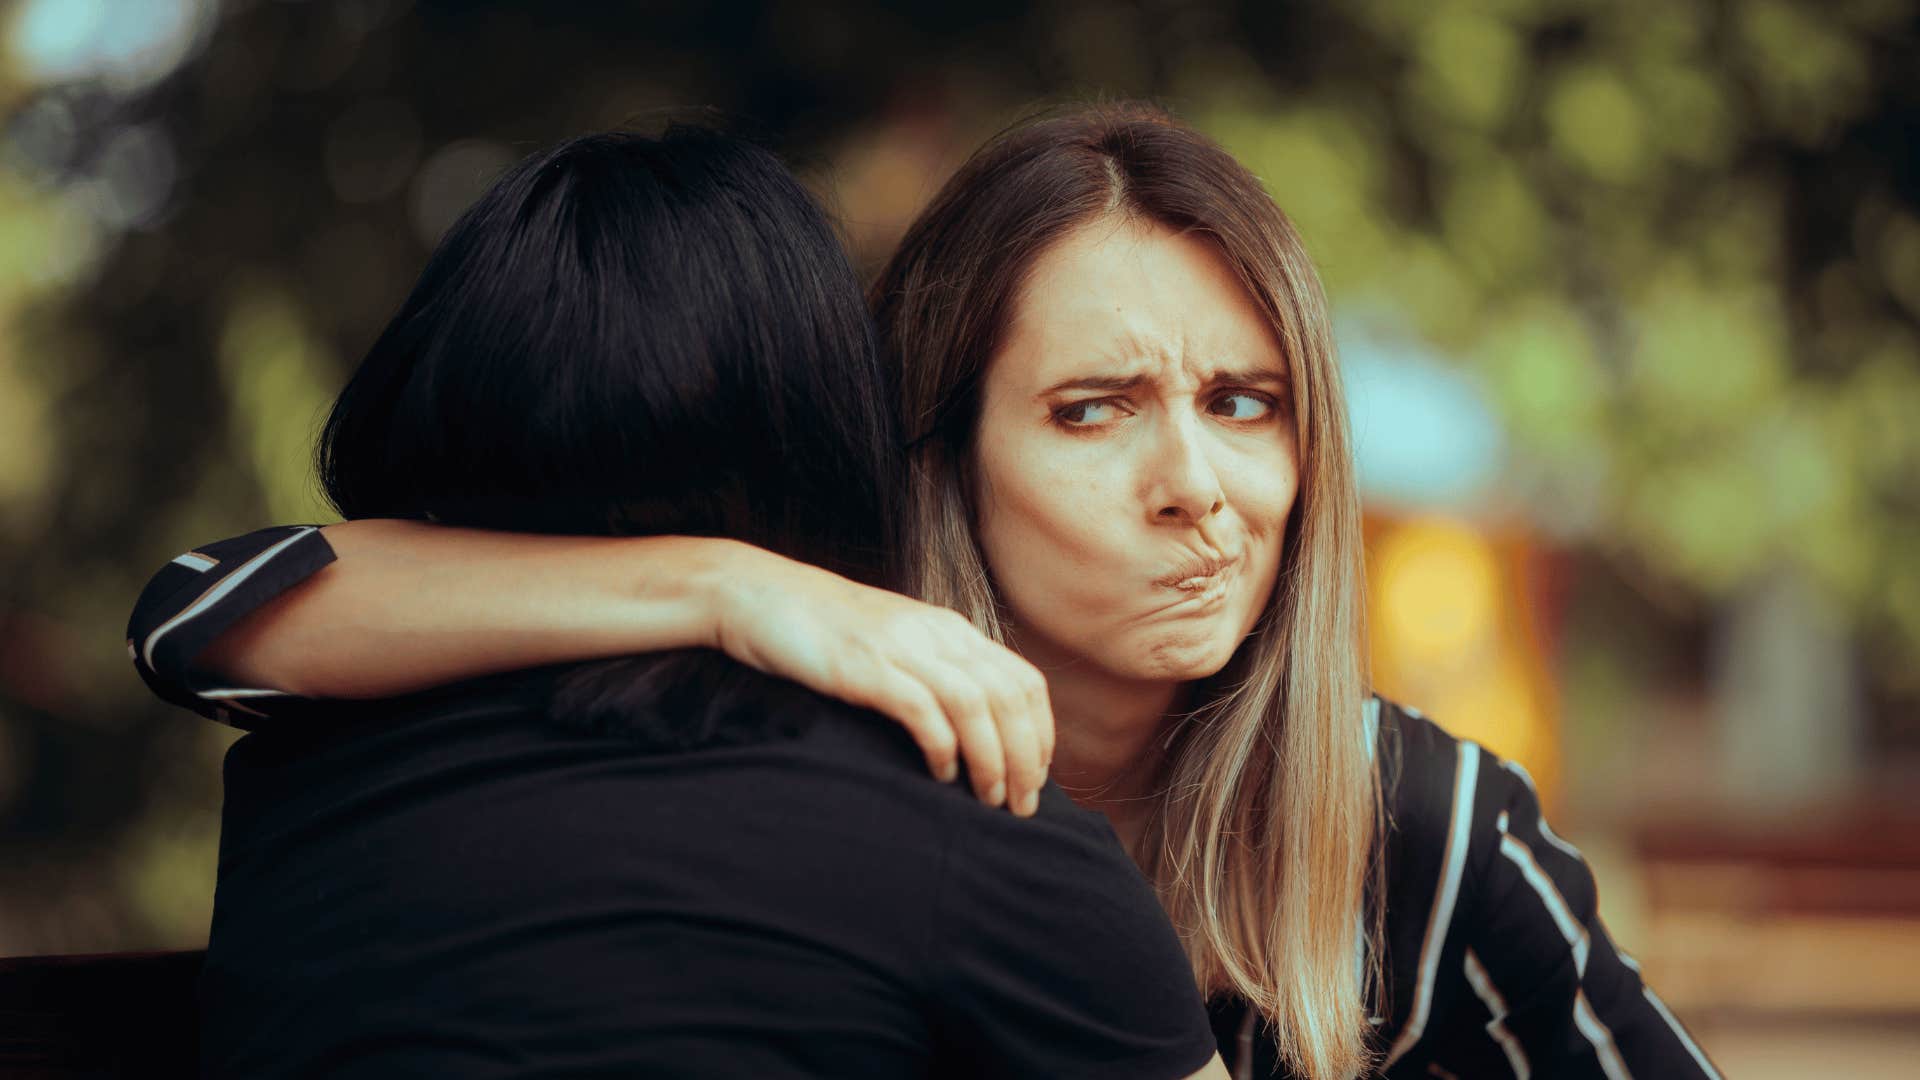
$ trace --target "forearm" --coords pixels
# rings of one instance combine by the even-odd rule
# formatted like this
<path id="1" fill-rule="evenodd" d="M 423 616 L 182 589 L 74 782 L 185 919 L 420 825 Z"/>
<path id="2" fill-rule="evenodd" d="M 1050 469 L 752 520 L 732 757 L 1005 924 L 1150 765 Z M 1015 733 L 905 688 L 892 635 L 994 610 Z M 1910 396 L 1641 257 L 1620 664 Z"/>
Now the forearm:
<path id="1" fill-rule="evenodd" d="M 717 633 L 712 591 L 746 560 L 766 553 L 723 539 L 674 537 L 598 538 L 522 535 L 447 528 L 411 522 L 374 520 L 341 523 L 323 530 L 339 560 L 231 627 L 202 654 L 195 665 L 243 685 L 269 687 L 311 697 L 369 698 L 413 691 L 494 672 L 567 661 L 714 644 Z"/>
<path id="2" fill-rule="evenodd" d="M 594 538 L 497 533 L 373 519 L 326 527 L 277 526 L 203 546 L 161 566 L 135 604 L 126 637 L 136 668 L 159 697 L 212 718 L 246 728 L 299 714 L 302 699 L 385 698 L 507 670 L 691 647 L 716 648 L 740 663 L 893 719 L 911 733 L 936 777 L 954 779 L 963 754 L 971 783 L 983 802 L 1033 814 L 1054 744 L 1046 680 L 1032 665 L 987 637 L 960 615 L 735 540 L 683 537 Z"/>

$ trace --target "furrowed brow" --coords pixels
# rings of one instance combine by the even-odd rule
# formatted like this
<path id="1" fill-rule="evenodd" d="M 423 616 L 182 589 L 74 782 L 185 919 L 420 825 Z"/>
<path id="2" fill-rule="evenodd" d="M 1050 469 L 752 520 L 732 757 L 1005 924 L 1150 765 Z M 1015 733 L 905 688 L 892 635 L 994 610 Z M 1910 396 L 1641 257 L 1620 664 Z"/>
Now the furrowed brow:
<path id="1" fill-rule="evenodd" d="M 1055 384 L 1042 391 L 1040 397 L 1067 391 L 1080 390 L 1097 390 L 1115 392 L 1134 390 L 1149 381 L 1147 376 L 1141 374 L 1125 375 L 1092 376 L 1066 380 Z"/>
<path id="2" fill-rule="evenodd" d="M 1250 386 L 1269 385 L 1285 386 L 1290 380 L 1288 372 L 1284 368 L 1256 367 L 1255 368 L 1215 369 L 1208 377 L 1208 385 L 1246 385 Z"/>

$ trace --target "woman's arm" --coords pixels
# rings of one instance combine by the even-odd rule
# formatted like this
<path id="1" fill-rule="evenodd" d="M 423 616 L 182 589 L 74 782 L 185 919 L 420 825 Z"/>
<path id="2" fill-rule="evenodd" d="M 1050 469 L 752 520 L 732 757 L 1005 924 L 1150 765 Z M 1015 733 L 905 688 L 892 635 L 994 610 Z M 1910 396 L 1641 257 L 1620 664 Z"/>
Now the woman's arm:
<path id="1" fill-rule="evenodd" d="M 370 699 L 417 691 L 476 676 L 558 662 L 718 644 L 714 605 L 730 575 L 746 574 L 755 549 L 728 541 L 662 537 L 626 539 L 524 535 L 439 527 L 410 521 L 362 520 L 327 526 L 320 531 L 338 559 L 261 605 L 214 639 L 192 666 L 228 680 L 314 698 Z"/>
<path id="2" fill-rule="evenodd" d="M 181 557 L 158 575 L 141 602 L 129 640 L 148 679 L 163 696 L 179 702 L 181 690 L 238 706 L 283 694 L 312 698 L 376 698 L 523 667 L 687 647 L 718 647 L 739 661 L 897 720 L 913 734 L 937 776 L 952 778 L 961 752 L 980 798 L 1030 814 L 1052 752 L 1052 720 L 1043 677 L 1020 657 L 984 637 L 961 616 L 730 540 L 680 537 L 592 538 L 509 534 L 368 519 L 328 526 L 317 536 L 289 536 L 280 555 L 245 548 L 219 560 L 220 544 Z M 184 567 L 198 572 L 191 581 L 166 580 Z M 218 691 L 193 690 L 194 680 L 221 682 Z M 193 620 L 226 620 L 201 627 L 204 643 L 193 634 Z M 266 585 L 291 555 L 299 561 Z M 311 549 L 331 547 L 335 562 Z"/>

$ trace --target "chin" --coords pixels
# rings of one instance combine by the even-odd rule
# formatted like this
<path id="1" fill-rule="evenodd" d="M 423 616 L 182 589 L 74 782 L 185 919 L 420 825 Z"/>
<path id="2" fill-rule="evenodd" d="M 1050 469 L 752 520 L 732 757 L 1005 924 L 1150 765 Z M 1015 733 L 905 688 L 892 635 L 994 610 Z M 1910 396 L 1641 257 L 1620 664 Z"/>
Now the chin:
<path id="1" fill-rule="evenodd" d="M 1162 634 L 1158 640 L 1141 642 L 1128 649 L 1126 656 L 1114 657 L 1109 666 L 1118 673 L 1142 681 L 1194 681 L 1215 675 L 1227 666 L 1240 643 L 1239 637 L 1223 629 L 1219 632 L 1199 635 L 1183 634 Z"/>

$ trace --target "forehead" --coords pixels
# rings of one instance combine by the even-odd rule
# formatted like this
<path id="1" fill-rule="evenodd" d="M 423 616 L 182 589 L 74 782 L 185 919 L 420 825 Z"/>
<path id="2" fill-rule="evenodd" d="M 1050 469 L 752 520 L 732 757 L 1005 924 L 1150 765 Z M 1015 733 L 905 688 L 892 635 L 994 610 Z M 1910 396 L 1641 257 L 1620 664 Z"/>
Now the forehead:
<path id="1" fill-rule="evenodd" d="M 1041 382 L 1085 374 L 1148 373 L 1151 368 L 1269 370 L 1278 377 L 1286 376 L 1286 361 L 1269 319 L 1216 245 L 1204 236 L 1179 232 L 1153 221 L 1109 216 L 1078 227 L 1038 255 L 1015 303 L 1007 334 L 990 375 L 998 381 Z"/>

